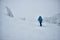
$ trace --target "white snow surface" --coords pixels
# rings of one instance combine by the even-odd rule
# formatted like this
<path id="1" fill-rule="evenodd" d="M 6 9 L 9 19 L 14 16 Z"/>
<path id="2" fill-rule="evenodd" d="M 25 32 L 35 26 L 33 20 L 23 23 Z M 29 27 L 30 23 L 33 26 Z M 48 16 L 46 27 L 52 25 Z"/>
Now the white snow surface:
<path id="1" fill-rule="evenodd" d="M 28 20 L 21 20 L 16 18 L 12 18 L 8 16 L 4 15 L 2 15 L 3 19 L 2 20 L 2 27 L 1 27 L 2 29 L 2 33 L 1 38 L 2 36 L 1 40 L 59 40 L 59 31 L 60 27 L 55 24 L 43 23 L 43 25 L 44 26 L 40 27 L 38 22 L 36 22 L 32 21 L 32 22 Z"/>

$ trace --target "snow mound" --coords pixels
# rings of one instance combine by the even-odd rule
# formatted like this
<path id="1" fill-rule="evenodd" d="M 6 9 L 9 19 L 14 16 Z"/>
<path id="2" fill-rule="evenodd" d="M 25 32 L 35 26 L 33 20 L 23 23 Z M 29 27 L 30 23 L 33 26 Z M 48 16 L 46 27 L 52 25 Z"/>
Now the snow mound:
<path id="1" fill-rule="evenodd" d="M 56 24 L 60 26 L 60 13 L 59 13 L 55 15 L 54 15 L 51 17 L 45 17 L 45 19 L 44 19 L 46 22 Z"/>

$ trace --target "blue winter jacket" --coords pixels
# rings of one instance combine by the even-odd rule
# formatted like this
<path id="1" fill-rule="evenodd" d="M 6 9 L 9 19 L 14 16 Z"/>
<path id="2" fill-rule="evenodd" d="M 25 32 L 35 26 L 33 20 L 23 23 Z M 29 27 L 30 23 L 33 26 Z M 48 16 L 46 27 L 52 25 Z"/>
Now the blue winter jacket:
<path id="1" fill-rule="evenodd" d="M 42 23 L 42 19 L 43 20 L 41 16 L 40 15 L 38 19 L 39 23 Z"/>

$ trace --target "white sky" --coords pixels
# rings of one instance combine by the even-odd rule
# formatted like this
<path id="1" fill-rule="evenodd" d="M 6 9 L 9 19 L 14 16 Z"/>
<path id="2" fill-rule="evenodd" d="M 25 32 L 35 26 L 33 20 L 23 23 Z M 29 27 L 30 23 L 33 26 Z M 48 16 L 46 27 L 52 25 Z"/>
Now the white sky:
<path id="1" fill-rule="evenodd" d="M 44 16 L 51 16 L 57 13 L 59 13 L 59 6 L 58 8 L 59 4 L 59 0 L 3 0 L 2 2 L 4 6 L 8 6 L 12 11 L 15 16 L 22 17 L 20 16 L 32 17 L 41 15 Z"/>

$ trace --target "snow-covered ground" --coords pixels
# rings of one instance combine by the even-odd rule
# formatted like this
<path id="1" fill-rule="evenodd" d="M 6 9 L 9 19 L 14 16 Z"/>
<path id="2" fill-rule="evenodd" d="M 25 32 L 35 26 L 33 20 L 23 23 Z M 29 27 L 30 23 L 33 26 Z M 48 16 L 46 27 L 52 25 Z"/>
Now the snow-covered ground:
<path id="1" fill-rule="evenodd" d="M 59 40 L 59 31 L 60 27 L 55 24 L 43 23 L 43 26 L 41 28 L 38 23 L 33 21 L 32 22 L 28 20 L 22 20 L 14 18 L 8 17 L 10 16 L 3 15 L 4 19 L 3 17 L 2 24 L 2 37 L 1 35 L 2 38 L 0 39 L 5 40 Z"/>
<path id="2" fill-rule="evenodd" d="M 47 21 L 43 22 L 43 26 L 41 27 L 40 28 L 39 24 L 37 20 L 38 16 L 40 16 L 40 14 L 43 18 L 44 21 L 44 17 L 48 17 L 49 16 L 50 17 L 54 15 L 55 14 L 59 13 L 58 10 L 59 10 L 58 7 L 58 1 L 56 0 L 34 0 L 36 1 L 32 0 L 27 1 L 29 0 L 1 0 L 0 3 L 1 3 L 0 6 L 0 15 L 1 13 L 0 20 L 1 18 L 0 23 L 0 40 L 60 40 L 59 36 L 60 38 L 60 31 L 59 33 L 60 29 L 60 26 L 57 26 L 57 24 L 49 23 L 45 22 Z"/>

